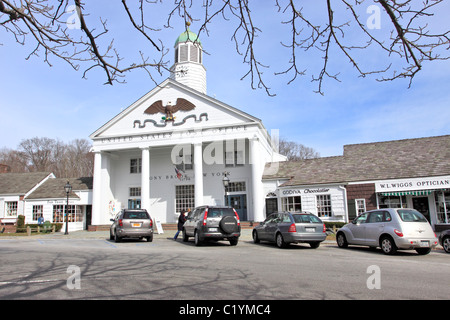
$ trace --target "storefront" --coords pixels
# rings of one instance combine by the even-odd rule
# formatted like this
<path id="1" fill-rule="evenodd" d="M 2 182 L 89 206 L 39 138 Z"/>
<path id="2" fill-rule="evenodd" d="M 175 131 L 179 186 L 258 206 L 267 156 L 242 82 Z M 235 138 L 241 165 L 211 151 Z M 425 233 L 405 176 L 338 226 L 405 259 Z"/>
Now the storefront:
<path id="1" fill-rule="evenodd" d="M 86 230 L 90 224 L 92 205 L 92 178 L 87 178 L 55 179 L 47 179 L 42 185 L 27 196 L 24 200 L 24 207 L 25 223 L 37 224 L 39 217 L 43 217 L 44 221 L 48 221 L 52 223 L 59 223 L 64 224 L 61 231 L 65 232 L 65 218 L 67 212 L 68 220 L 68 231 Z M 67 194 L 65 193 L 64 186 L 68 181 L 72 187 L 72 191 L 69 195 L 69 202 L 67 205 Z"/>
<path id="2" fill-rule="evenodd" d="M 375 191 L 377 196 L 378 208 L 401 207 L 413 208 L 421 212 L 435 228 L 437 232 L 447 227 L 443 226 L 449 224 L 450 218 L 450 175 L 445 176 L 391 180 L 379 181 L 375 182 Z"/>
<path id="3" fill-rule="evenodd" d="M 450 136 L 433 137 L 361 144 L 344 146 L 344 156 L 303 160 L 296 162 L 279 163 L 279 170 L 274 174 L 265 171 L 263 180 L 265 185 L 266 205 L 266 214 L 277 210 L 294 211 L 310 211 L 326 221 L 350 221 L 363 212 L 383 208 L 414 208 L 422 213 L 437 232 L 450 228 L 450 159 L 446 156 L 450 143 Z"/>
<path id="4" fill-rule="evenodd" d="M 291 188 L 293 187 L 281 187 L 278 191 L 279 196 L 277 205 L 280 211 L 299 212 L 309 212 L 314 214 L 319 217 L 324 221 L 330 221 L 343 222 L 347 220 L 347 212 L 345 204 L 345 187 L 338 185 L 322 185 L 320 186 L 306 186 Z"/>

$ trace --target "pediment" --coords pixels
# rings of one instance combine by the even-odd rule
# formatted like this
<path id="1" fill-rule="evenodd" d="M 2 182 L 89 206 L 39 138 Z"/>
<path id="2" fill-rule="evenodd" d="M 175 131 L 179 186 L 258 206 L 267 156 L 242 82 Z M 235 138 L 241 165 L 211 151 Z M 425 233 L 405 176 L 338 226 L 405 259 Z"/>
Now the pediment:
<path id="1" fill-rule="evenodd" d="M 260 123 L 260 120 L 250 115 L 213 98 L 203 94 L 171 79 L 167 79 L 97 130 L 90 137 L 94 142 L 99 139 L 128 136 L 133 136 L 156 133 L 167 133 L 182 130 L 194 130 L 207 127 L 209 128 L 229 126 L 235 126 L 254 123 Z"/>

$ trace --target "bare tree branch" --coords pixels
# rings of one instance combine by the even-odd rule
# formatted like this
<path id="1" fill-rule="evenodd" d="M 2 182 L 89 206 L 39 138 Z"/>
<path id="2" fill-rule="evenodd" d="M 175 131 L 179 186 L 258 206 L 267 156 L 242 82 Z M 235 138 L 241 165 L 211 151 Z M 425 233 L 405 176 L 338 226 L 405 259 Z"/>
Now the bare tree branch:
<path id="1" fill-rule="evenodd" d="M 287 83 L 291 84 L 301 76 L 311 75 L 313 82 L 317 82 L 317 92 L 323 95 L 325 78 L 340 81 L 340 76 L 344 68 L 340 62 L 341 57 L 348 61 L 360 78 L 375 74 L 377 81 L 391 81 L 404 78 L 409 79 L 410 87 L 416 74 L 421 71 L 425 62 L 450 59 L 450 29 L 447 25 L 443 31 L 433 32 L 430 26 L 435 13 L 443 6 L 445 0 L 347 0 L 319 2 L 313 5 L 319 7 L 321 12 L 313 14 L 301 6 L 313 6 L 299 0 L 273 0 L 280 16 L 280 23 L 288 28 L 288 37 L 281 42 L 281 48 L 287 49 L 287 54 L 274 59 L 286 61 L 287 67 L 273 73 L 290 77 Z M 163 41 L 154 36 L 161 30 L 147 24 L 148 17 L 163 0 L 140 0 L 133 3 L 125 0 L 121 0 L 125 21 L 152 46 L 138 51 L 134 62 L 128 53 L 124 58 L 101 13 L 89 11 L 88 7 L 79 0 L 0 0 L 0 29 L 13 36 L 16 42 L 23 44 L 30 41 L 34 46 L 28 57 L 43 54 L 43 60 L 52 66 L 51 58 L 63 60 L 76 70 L 83 69 L 83 78 L 93 69 L 101 69 L 105 75 L 107 84 L 124 81 L 127 71 L 144 70 L 155 83 L 154 74 L 160 75 L 170 70 L 166 56 L 168 52 Z M 258 49 L 260 38 L 264 31 L 263 24 L 255 16 L 249 0 L 175 0 L 166 12 L 157 13 L 168 18 L 163 28 L 172 28 L 173 21 L 179 19 L 185 22 L 194 22 L 198 29 L 197 35 L 209 34 L 209 27 L 220 19 L 232 25 L 230 38 L 234 43 L 237 54 L 241 55 L 246 69 L 240 79 L 250 79 L 251 89 L 261 88 L 272 96 L 265 71 L 270 70 L 269 64 Z M 367 26 L 367 8 L 374 6 L 379 9 L 379 19 L 383 18 L 382 33 Z M 385 54 L 386 58 L 376 66 L 367 66 L 363 53 L 371 50 Z M 318 52 L 313 56 L 323 60 L 319 70 L 309 70 L 315 64 L 301 56 L 307 52 Z M 81 34 L 73 31 L 73 26 L 67 20 L 67 15 L 71 11 Z M 94 19 L 87 21 L 88 15 L 94 15 Z M 268 6 L 260 3 L 254 3 L 259 6 Z"/>

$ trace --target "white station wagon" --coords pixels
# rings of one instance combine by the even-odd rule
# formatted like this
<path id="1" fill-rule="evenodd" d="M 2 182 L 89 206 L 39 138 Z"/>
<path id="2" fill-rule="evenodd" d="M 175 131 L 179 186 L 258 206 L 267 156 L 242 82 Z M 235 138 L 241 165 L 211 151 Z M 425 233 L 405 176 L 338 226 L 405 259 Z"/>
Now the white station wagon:
<path id="1" fill-rule="evenodd" d="M 415 209 L 397 208 L 387 208 L 374 210 L 362 213 L 350 223 L 342 227 L 338 232 L 336 238 L 337 243 L 340 248 L 345 248 L 349 245 L 361 245 L 375 248 L 380 247 L 385 254 L 395 254 L 398 249 L 404 250 L 415 249 L 419 255 L 426 255 L 438 244 L 438 240 L 429 223 L 423 215 Z"/>

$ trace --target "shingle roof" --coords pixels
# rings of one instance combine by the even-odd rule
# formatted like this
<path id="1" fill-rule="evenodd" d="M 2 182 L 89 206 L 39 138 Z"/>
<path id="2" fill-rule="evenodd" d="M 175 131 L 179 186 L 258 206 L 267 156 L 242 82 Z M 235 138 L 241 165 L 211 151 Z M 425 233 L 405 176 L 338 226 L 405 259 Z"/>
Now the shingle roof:
<path id="1" fill-rule="evenodd" d="M 450 135 L 442 136 L 361 144 L 348 145 L 344 146 L 344 152 L 343 156 L 321 158 L 304 160 L 295 162 L 279 162 L 280 168 L 276 174 L 264 174 L 262 179 L 289 178 L 290 180 L 284 184 L 285 186 L 352 182 L 374 180 L 450 175 Z"/>
<path id="2" fill-rule="evenodd" d="M 92 189 L 93 177 L 84 177 L 82 178 L 73 178 L 67 179 L 63 178 L 53 179 L 49 179 L 38 188 L 29 195 L 26 199 L 43 199 L 66 198 L 66 193 L 64 189 L 65 184 L 69 181 L 72 186 L 72 193 L 68 196 L 71 198 L 80 198 L 73 191 L 79 191 L 88 190 Z"/>
<path id="3" fill-rule="evenodd" d="M 4 173 L 0 174 L 0 194 L 16 194 L 23 195 L 28 192 L 52 173 L 46 172 L 36 172 L 34 173 Z"/>

